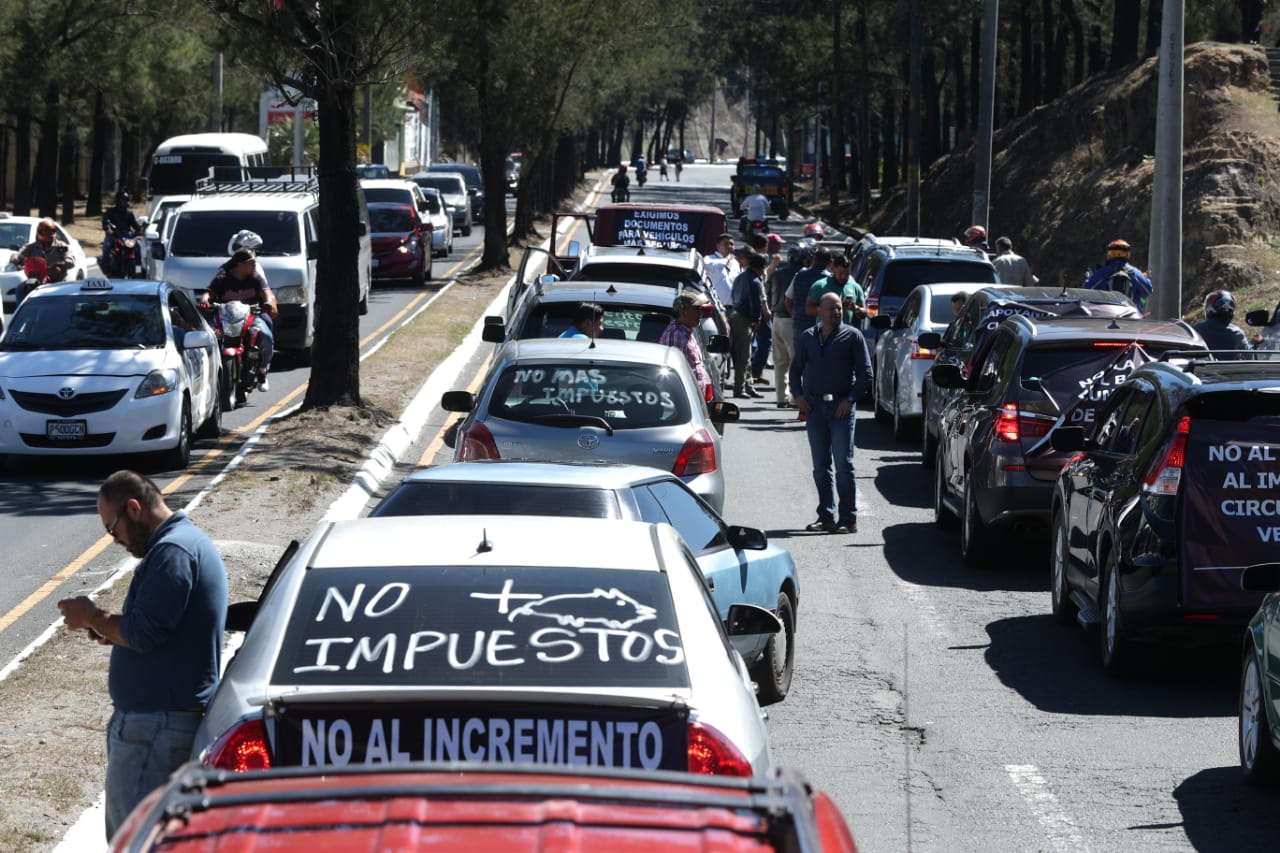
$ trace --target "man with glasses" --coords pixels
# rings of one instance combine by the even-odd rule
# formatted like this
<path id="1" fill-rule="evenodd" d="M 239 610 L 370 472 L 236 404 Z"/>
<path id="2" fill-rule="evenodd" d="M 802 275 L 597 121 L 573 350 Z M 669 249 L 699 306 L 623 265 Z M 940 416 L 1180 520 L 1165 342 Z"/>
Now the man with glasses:
<path id="1" fill-rule="evenodd" d="M 111 838 L 135 806 L 190 756 L 197 727 L 218 682 L 229 588 L 224 564 L 210 539 L 182 513 L 171 511 L 155 483 L 136 472 L 125 470 L 112 474 L 100 487 L 96 505 L 106 533 L 138 559 L 120 614 L 107 613 L 85 595 L 57 602 L 68 628 L 85 631 L 100 644 L 112 646 L 107 685 L 114 710 L 108 726 L 105 815 L 107 839 Z"/>

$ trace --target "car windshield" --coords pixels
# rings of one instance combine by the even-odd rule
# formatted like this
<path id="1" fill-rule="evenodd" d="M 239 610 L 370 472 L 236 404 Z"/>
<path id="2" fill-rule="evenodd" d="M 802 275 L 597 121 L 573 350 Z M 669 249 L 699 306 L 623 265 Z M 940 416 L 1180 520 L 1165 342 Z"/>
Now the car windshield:
<path id="1" fill-rule="evenodd" d="M 745 179 L 756 180 L 766 180 L 777 181 L 783 179 L 782 170 L 776 167 L 760 166 L 742 166 L 739 172 L 740 176 Z"/>
<path id="2" fill-rule="evenodd" d="M 155 196 L 193 193 L 197 180 L 209 177 L 211 167 L 241 167 L 240 159 L 234 154 L 197 151 L 177 154 L 157 154 L 153 159 L 148 181 L 148 190 Z"/>
<path id="3" fill-rule="evenodd" d="M 651 306 L 603 303 L 601 306 L 605 312 L 604 337 L 658 343 L 663 332 L 671 322 L 671 315 L 668 311 Z M 520 332 L 520 338 L 540 338 L 557 337 L 569 328 L 580 303 L 576 302 L 542 302 L 531 309 Z"/>
<path id="4" fill-rule="evenodd" d="M 905 298 L 917 285 L 941 281 L 956 282 L 995 283 L 996 279 L 994 270 L 989 264 L 944 260 L 898 260 L 887 265 L 879 289 L 880 295 Z"/>
<path id="5" fill-rule="evenodd" d="M 301 253 L 300 236 L 296 212 L 290 211 L 248 210 L 190 211 L 184 209 L 178 213 L 169 254 L 173 256 L 227 257 L 227 243 L 234 234 L 246 229 L 259 235 L 263 242 L 257 253 L 262 256 L 282 255 L 295 255 Z"/>
<path id="6" fill-rule="evenodd" d="M 609 281 L 658 284 L 674 286 L 680 284 L 695 284 L 698 276 L 692 271 L 671 266 L 636 263 L 614 263 L 606 262 L 583 264 L 572 278 L 576 280 Z"/>
<path id="7" fill-rule="evenodd" d="M 462 175 L 466 188 L 481 188 L 482 184 L 479 169 L 475 167 L 461 164 L 440 164 L 439 169 L 435 166 L 430 167 L 431 171 L 453 172 Z"/>
<path id="8" fill-rule="evenodd" d="M 457 195 L 465 194 L 465 185 L 460 177 L 440 175 L 426 175 L 413 178 L 420 186 L 437 188 L 441 193 Z"/>
<path id="9" fill-rule="evenodd" d="M 434 193 L 426 193 L 425 197 L 430 215 L 431 214 L 438 214 L 442 213 L 442 207 L 440 197 Z"/>
<path id="10" fill-rule="evenodd" d="M 277 685 L 332 686 L 556 687 L 560 688 L 637 687 L 681 688 L 689 685 L 681 638 L 665 573 L 576 567 L 567 542 L 564 567 L 452 566 L 390 567 L 367 566 L 306 571 L 275 662 L 272 682 Z"/>
<path id="11" fill-rule="evenodd" d="M 165 343 L 165 324 L 156 296 L 141 294 L 73 294 L 25 300 L 19 307 L 0 342 L 0 348 L 7 351 L 38 349 L 54 350 L 71 349 L 139 349 L 163 347 Z"/>
<path id="12" fill-rule="evenodd" d="M 569 487 L 501 482 L 446 482 L 425 481 L 403 484 L 393 491 L 369 514 L 373 517 L 472 514 L 531 515 L 620 519 L 619 503 L 612 490 L 588 487 Z"/>
<path id="13" fill-rule="evenodd" d="M 30 242 L 31 226 L 25 223 L 11 223 L 0 223 L 0 245 L 12 250 L 18 250 Z"/>
<path id="14" fill-rule="evenodd" d="M 370 188 L 366 187 L 364 190 L 368 204 L 381 203 L 409 204 L 413 201 L 412 190 L 406 187 L 378 187 Z"/>
<path id="15" fill-rule="evenodd" d="M 653 364 L 609 363 L 509 365 L 495 382 L 488 406 L 490 415 L 507 420 L 531 423 L 579 422 L 582 417 L 603 418 L 615 429 L 638 429 L 686 423 L 691 419 L 690 403 L 680 376 L 671 368 Z"/>
<path id="16" fill-rule="evenodd" d="M 370 206 L 370 220 L 373 233 L 403 233 L 413 230 L 415 223 L 414 212 L 408 207 L 403 206 L 381 207 Z"/>

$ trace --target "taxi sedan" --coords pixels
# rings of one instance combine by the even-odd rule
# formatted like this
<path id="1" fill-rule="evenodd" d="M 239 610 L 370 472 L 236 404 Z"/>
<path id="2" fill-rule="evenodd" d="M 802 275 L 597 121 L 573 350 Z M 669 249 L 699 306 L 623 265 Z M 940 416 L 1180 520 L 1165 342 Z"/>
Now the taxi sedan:
<path id="1" fill-rule="evenodd" d="M 363 518 L 322 524 L 269 578 L 259 603 L 231 606 L 227 628 L 247 627 L 243 644 L 228 666 L 196 734 L 194 754 L 211 766 L 231 770 L 433 761 L 614 767 L 738 776 L 766 772 L 770 766 L 768 735 L 745 665 L 731 647 L 691 554 L 671 526 L 608 520 L 511 516 Z M 768 633 L 778 630 L 777 619 L 762 609 L 740 604 L 727 620 L 732 633 Z"/>
<path id="2" fill-rule="evenodd" d="M 94 277 L 81 281 L 40 287 L 21 303 L 0 340 L 0 455 L 67 455 L 155 453 L 166 467 L 180 469 L 188 465 L 195 424 L 201 438 L 220 435 L 220 364 L 214 336 L 185 292 L 164 281 L 116 280 Z"/>
<path id="3" fill-rule="evenodd" d="M 371 516 L 427 515 L 484 513 L 613 518 L 672 524 L 692 550 L 722 617 L 726 620 L 734 603 L 751 603 L 775 613 L 783 629 L 774 635 L 734 637 L 733 644 L 750 667 L 761 705 L 780 701 L 787 695 L 792 677 L 799 581 L 791 552 L 770 542 L 762 530 L 727 524 L 674 474 L 643 466 L 558 463 L 475 461 L 433 467 L 410 474 L 373 509 Z"/>

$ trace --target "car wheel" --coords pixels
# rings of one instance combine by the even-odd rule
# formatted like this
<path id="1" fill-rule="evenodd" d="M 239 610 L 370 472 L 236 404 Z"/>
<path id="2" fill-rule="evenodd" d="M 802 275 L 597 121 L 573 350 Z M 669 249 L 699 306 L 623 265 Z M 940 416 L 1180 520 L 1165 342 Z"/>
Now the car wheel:
<path id="1" fill-rule="evenodd" d="M 1123 675 L 1127 672 L 1131 650 L 1120 608 L 1119 567 L 1115 549 L 1113 548 L 1108 563 L 1107 573 L 1103 587 L 1104 591 L 1102 604 L 1103 616 L 1100 634 L 1101 663 L 1106 674 L 1116 676 Z"/>
<path id="2" fill-rule="evenodd" d="M 1066 524 L 1062 512 L 1054 512 L 1052 532 L 1051 573 L 1051 608 L 1053 617 L 1061 624 L 1068 626 L 1074 624 L 1078 609 L 1070 597 L 1070 591 L 1067 581 L 1067 574 L 1069 554 Z"/>
<path id="3" fill-rule="evenodd" d="M 178 470 L 185 469 L 190 461 L 190 457 L 192 430 L 192 421 L 189 401 L 183 400 L 177 444 L 170 450 L 162 453 L 163 467 L 170 470 Z"/>
<path id="4" fill-rule="evenodd" d="M 358 315 L 363 316 L 368 314 L 368 298 L 369 294 L 367 290 L 360 298 L 358 305 Z"/>
<path id="5" fill-rule="evenodd" d="M 953 530 L 957 520 L 955 516 L 947 505 L 945 500 L 946 494 L 945 467 L 939 453 L 935 461 L 934 494 L 934 520 L 936 525 L 947 530 Z"/>
<path id="6" fill-rule="evenodd" d="M 963 509 L 961 523 L 961 552 L 964 562 L 971 567 L 978 567 L 982 562 L 986 555 L 989 532 L 987 525 L 981 520 L 976 504 L 976 497 L 973 482 L 974 478 L 972 469 L 968 469 L 965 476 L 963 496 Z"/>
<path id="7" fill-rule="evenodd" d="M 879 423 L 889 423 L 891 420 L 891 416 L 888 410 L 884 408 L 880 392 L 880 382 L 878 377 L 873 379 L 872 390 L 872 407 L 875 420 Z"/>
<path id="8" fill-rule="evenodd" d="M 472 227 L 469 223 L 461 227 L 461 232 L 462 236 L 466 237 L 471 235 L 472 231 Z"/>
<path id="9" fill-rule="evenodd" d="M 938 449 L 938 439 L 930 431 L 928 425 L 928 411 L 925 399 L 922 395 L 922 415 L 920 427 L 921 436 L 922 463 L 926 468 L 933 467 L 936 461 Z"/>
<path id="10" fill-rule="evenodd" d="M 762 706 L 775 703 L 787 697 L 793 673 L 795 616 L 791 600 L 785 592 L 779 592 L 777 603 L 777 614 L 783 629 L 771 636 L 761 657 L 750 670 L 751 677 L 757 683 L 757 701 Z"/>
<path id="11" fill-rule="evenodd" d="M 224 411 L 232 411 L 234 408 L 232 395 L 233 389 L 238 381 L 237 365 L 234 359 L 225 356 L 222 360 L 222 369 L 220 373 L 219 392 L 220 408 Z"/>
<path id="12" fill-rule="evenodd" d="M 901 411 L 901 406 L 899 400 L 899 387 L 895 379 L 893 398 L 891 402 L 893 433 L 895 440 L 903 442 L 910 441 L 911 433 L 915 426 L 914 419 L 904 417 Z"/>
<path id="13" fill-rule="evenodd" d="M 1261 673 L 1256 654 L 1250 649 L 1243 661 L 1239 700 L 1239 764 L 1247 782 L 1257 785 L 1271 785 L 1280 780 L 1280 755 L 1273 742 L 1266 708 L 1267 702 Z"/>
<path id="14" fill-rule="evenodd" d="M 197 437 L 203 439 L 218 439 L 221 435 L 221 419 L 223 410 L 222 401 L 222 391 L 221 386 L 214 396 L 213 408 L 210 415 L 200 426 L 197 433 Z"/>

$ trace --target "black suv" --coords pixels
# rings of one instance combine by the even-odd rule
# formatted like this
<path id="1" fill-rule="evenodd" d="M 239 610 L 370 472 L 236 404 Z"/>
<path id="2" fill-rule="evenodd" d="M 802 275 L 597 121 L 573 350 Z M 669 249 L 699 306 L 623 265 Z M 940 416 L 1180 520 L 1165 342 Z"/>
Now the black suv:
<path id="1" fill-rule="evenodd" d="M 967 377 L 972 356 L 987 334 L 995 330 L 1007 316 L 1021 315 L 1041 319 L 1057 316 L 1104 317 L 1139 317 L 1139 310 L 1122 293 L 1080 288 L 1022 287 L 995 285 L 982 287 L 970 293 L 959 315 L 943 334 L 929 333 L 919 336 L 919 346 L 936 351 L 935 364 L 960 365 L 962 377 Z M 922 433 L 922 461 L 926 467 L 933 467 L 937 454 L 937 440 L 942 409 L 957 392 L 935 387 L 930 372 L 926 373 L 921 387 Z"/>
<path id="2" fill-rule="evenodd" d="M 1060 425 L 1091 424 L 1101 403 L 1137 366 L 1167 350 L 1205 350 L 1202 338 L 1186 322 L 1140 319 L 1058 318 L 1039 320 L 1017 315 L 1004 320 L 975 353 L 967 380 L 956 365 L 936 365 L 931 369 L 936 387 L 964 389 L 942 410 L 935 478 L 935 518 L 940 525 L 949 526 L 954 514 L 961 516 L 961 554 L 968 565 L 979 565 L 992 535 L 991 527 L 1021 520 L 1048 523 L 1053 487 L 1069 455 L 1052 447 L 1048 437 Z"/>
<path id="3" fill-rule="evenodd" d="M 1101 661 L 1108 673 L 1123 671 L 1133 638 L 1178 634 L 1185 639 L 1236 640 L 1263 598 L 1263 593 L 1241 591 L 1240 574 L 1249 564 L 1275 561 L 1280 518 L 1280 360 L 1155 362 L 1141 367 L 1105 402 L 1093 427 L 1057 429 L 1052 442 L 1060 452 L 1073 453 L 1057 480 L 1050 506 L 1052 517 L 1051 599 L 1053 613 L 1061 623 L 1101 624 Z"/>

